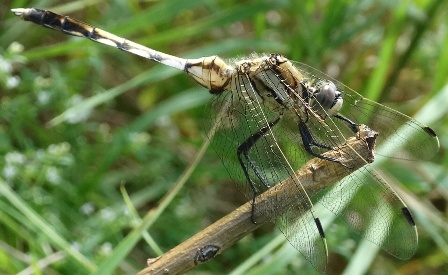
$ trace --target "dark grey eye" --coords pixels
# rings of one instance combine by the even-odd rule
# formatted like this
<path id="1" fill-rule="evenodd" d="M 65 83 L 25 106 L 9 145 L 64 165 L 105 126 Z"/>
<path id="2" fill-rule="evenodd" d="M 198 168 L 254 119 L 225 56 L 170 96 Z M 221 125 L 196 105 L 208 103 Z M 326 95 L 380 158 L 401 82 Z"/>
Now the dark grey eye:
<path id="1" fill-rule="evenodd" d="M 331 82 L 323 82 L 325 83 L 321 83 L 321 87 L 318 89 L 314 95 L 316 99 L 319 103 L 324 109 L 329 109 L 334 105 L 337 91 L 335 84 Z"/>

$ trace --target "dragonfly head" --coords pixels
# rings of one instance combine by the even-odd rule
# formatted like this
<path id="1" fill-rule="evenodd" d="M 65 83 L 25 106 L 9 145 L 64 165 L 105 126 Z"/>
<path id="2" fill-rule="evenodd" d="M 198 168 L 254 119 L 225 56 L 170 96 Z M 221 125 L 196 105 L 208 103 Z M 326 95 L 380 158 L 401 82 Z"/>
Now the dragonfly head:
<path id="1" fill-rule="evenodd" d="M 321 80 L 316 83 L 311 93 L 313 100 L 311 100 L 310 104 L 315 111 L 324 117 L 333 115 L 337 113 L 342 107 L 343 101 L 341 92 L 337 90 L 336 86 L 333 82 L 325 80 Z"/>

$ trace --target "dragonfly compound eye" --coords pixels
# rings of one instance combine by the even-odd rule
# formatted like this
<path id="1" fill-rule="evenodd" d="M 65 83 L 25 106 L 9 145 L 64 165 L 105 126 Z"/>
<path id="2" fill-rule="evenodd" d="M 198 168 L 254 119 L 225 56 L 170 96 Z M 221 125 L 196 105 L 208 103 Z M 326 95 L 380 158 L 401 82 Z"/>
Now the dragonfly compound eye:
<path id="1" fill-rule="evenodd" d="M 326 110 L 331 108 L 333 106 L 335 98 L 336 98 L 336 86 L 331 82 L 321 83 L 316 84 L 319 86 L 314 95 L 316 99 L 322 107 L 322 108 L 327 109 Z"/>
<path id="2" fill-rule="evenodd" d="M 314 93 L 315 101 L 312 107 L 319 113 L 326 114 L 330 116 L 336 113 L 341 109 L 342 105 L 342 97 L 341 92 L 338 91 L 334 83 L 330 81 L 319 81 L 316 86 L 316 89 Z"/>

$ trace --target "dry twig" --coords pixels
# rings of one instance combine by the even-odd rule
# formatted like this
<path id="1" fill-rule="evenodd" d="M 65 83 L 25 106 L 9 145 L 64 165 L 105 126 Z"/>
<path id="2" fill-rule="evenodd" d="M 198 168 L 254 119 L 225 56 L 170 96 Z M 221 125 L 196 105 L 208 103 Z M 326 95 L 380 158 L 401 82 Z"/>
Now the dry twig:
<path id="1" fill-rule="evenodd" d="M 262 225 L 266 221 L 275 219 L 276 217 L 263 216 L 257 219 L 257 225 L 251 221 L 252 202 L 248 202 L 171 250 L 159 257 L 148 260 L 148 266 L 137 274 L 182 274 L 192 269 L 199 264 L 204 262 L 223 252 L 239 240 Z M 338 159 L 352 169 L 348 169 L 340 164 L 316 158 L 311 159 L 295 173 L 309 195 L 312 196 L 321 190 L 335 183 L 366 164 L 373 161 L 374 154 L 373 149 L 377 133 L 364 126 L 355 137 L 350 138 L 345 145 L 341 146 L 339 150 L 329 151 L 323 155 Z M 288 201 L 297 198 L 291 194 L 298 191 L 293 180 L 287 179 L 257 197 L 255 208 L 262 207 L 275 196 L 275 201 L 281 201 L 274 214 L 284 212 L 289 204 Z"/>

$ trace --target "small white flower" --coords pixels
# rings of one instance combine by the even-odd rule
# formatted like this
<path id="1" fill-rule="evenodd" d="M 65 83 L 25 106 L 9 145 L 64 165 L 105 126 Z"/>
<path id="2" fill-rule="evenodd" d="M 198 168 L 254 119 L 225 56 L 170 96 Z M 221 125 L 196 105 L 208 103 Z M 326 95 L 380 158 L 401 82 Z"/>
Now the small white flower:
<path id="1" fill-rule="evenodd" d="M 5 179 L 9 180 L 15 177 L 17 173 L 17 168 L 14 166 L 10 165 L 6 165 L 3 170 L 2 173 L 5 178 Z"/>
<path id="2" fill-rule="evenodd" d="M 47 181 L 53 184 L 58 184 L 60 183 L 60 179 L 59 174 L 56 168 L 52 167 L 48 167 L 46 173 L 46 177 Z"/>
<path id="3" fill-rule="evenodd" d="M 10 164 L 24 164 L 26 161 L 26 156 L 18 152 L 10 152 L 5 155 L 5 161 Z"/>
<path id="4" fill-rule="evenodd" d="M 6 60 L 1 56 L 0 57 L 0 71 L 4 72 L 9 73 L 12 71 L 12 66 L 10 62 Z"/>
<path id="5" fill-rule="evenodd" d="M 45 105 L 49 102 L 50 98 L 50 93 L 47 91 L 43 91 L 43 90 L 39 92 L 38 92 L 37 96 L 37 100 L 40 105 Z"/>
<path id="6" fill-rule="evenodd" d="M 100 216 L 104 219 L 110 221 L 114 220 L 116 217 L 116 215 L 114 211 L 110 208 L 105 208 L 100 211 Z"/>
<path id="7" fill-rule="evenodd" d="M 113 247 L 111 243 L 107 242 L 101 245 L 101 253 L 105 255 L 107 255 L 111 254 Z"/>
<path id="8" fill-rule="evenodd" d="M 65 142 L 57 144 L 52 144 L 48 146 L 47 150 L 49 154 L 54 155 L 62 155 L 66 153 L 70 150 L 71 147 L 69 143 Z"/>
<path id="9" fill-rule="evenodd" d="M 61 183 L 61 178 L 59 174 L 59 171 L 54 167 L 48 167 L 46 173 L 46 177 L 47 181 L 51 183 L 56 185 Z"/>
<path id="10" fill-rule="evenodd" d="M 24 48 L 25 47 L 21 44 L 17 42 L 12 42 L 10 45 L 8 50 L 12 53 L 16 53 L 15 54 L 23 52 Z"/>
<path id="11" fill-rule="evenodd" d="M 86 215 L 89 215 L 93 213 L 94 211 L 94 207 L 93 203 L 89 202 L 84 204 L 83 204 L 80 209 L 80 212 Z"/>
<path id="12" fill-rule="evenodd" d="M 18 76 L 11 76 L 7 78 L 6 83 L 6 87 L 10 89 L 16 88 L 19 84 L 20 82 L 20 77 Z"/>

